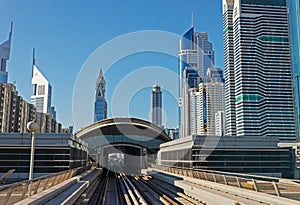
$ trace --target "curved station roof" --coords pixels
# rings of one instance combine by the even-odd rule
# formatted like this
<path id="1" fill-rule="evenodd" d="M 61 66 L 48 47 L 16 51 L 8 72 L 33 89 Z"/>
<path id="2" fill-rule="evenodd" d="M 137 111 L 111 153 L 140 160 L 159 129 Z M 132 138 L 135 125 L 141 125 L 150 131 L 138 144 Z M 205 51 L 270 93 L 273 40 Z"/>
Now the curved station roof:
<path id="1" fill-rule="evenodd" d="M 95 149 L 109 145 L 118 144 L 128 144 L 140 146 L 145 148 L 150 151 L 154 151 L 158 149 L 160 144 L 171 140 L 164 131 L 163 129 L 147 121 L 141 119 L 133 118 L 111 118 L 96 122 L 86 127 L 75 133 L 76 136 L 86 141 L 89 145 L 89 149 Z"/>

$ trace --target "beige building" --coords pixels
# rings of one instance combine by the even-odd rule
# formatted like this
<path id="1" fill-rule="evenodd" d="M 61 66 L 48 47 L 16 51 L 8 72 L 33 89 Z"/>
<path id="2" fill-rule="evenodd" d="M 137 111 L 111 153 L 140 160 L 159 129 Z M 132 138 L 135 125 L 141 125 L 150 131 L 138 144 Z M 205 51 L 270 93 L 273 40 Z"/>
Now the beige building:
<path id="1" fill-rule="evenodd" d="M 42 133 L 61 133 L 62 131 L 62 127 L 61 123 L 59 123 L 54 119 L 53 118 L 52 114 L 48 113 L 46 113 L 36 112 L 35 119 L 39 126 L 39 132 Z"/>
<path id="2" fill-rule="evenodd" d="M 26 126 L 28 122 L 33 120 L 35 115 L 35 109 L 33 105 L 27 102 L 20 96 L 18 96 L 18 92 L 17 91 L 15 85 L 8 83 L 0 83 L 0 96 L 1 94 L 0 103 L 0 132 L 4 133 L 5 132 L 27 132 L 26 127 Z"/>
<path id="3" fill-rule="evenodd" d="M 206 86 L 206 104 L 207 112 L 206 110 L 207 116 L 207 135 L 216 135 L 215 130 L 216 132 L 216 125 L 217 123 L 215 119 L 215 116 L 218 111 L 220 111 L 224 112 L 225 110 L 225 84 L 222 82 L 207 82 L 205 88 Z"/>
<path id="4" fill-rule="evenodd" d="M 26 101 L 20 96 L 19 96 L 15 85 L 8 83 L 0 83 L 0 132 L 3 133 L 17 132 L 22 133 L 28 132 L 26 127 L 28 122 L 35 120 L 39 125 L 39 133 L 60 133 L 62 129 L 62 125 L 55 120 L 51 114 L 36 112 L 36 109 L 33 104 L 31 104 Z"/>

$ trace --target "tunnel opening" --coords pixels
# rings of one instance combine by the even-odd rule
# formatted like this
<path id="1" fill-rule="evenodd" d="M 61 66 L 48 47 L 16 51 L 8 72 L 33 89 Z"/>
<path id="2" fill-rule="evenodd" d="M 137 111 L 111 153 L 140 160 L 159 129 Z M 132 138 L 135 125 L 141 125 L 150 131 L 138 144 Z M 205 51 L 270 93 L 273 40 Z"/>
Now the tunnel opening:
<path id="1" fill-rule="evenodd" d="M 109 145 L 102 147 L 101 152 L 102 159 L 101 164 L 106 168 L 110 170 L 112 170 L 116 172 L 120 172 L 128 174 L 139 174 L 142 168 L 146 168 L 145 167 L 147 163 L 147 152 L 145 148 L 139 146 L 128 144 L 115 144 L 113 145 Z"/>

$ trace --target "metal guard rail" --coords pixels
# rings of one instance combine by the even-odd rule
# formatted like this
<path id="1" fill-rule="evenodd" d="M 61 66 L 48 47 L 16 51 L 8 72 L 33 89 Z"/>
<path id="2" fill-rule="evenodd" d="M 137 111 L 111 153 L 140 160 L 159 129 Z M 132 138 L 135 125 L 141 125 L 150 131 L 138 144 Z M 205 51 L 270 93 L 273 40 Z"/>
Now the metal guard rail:
<path id="1" fill-rule="evenodd" d="M 31 180 L 27 180 L 6 185 L 2 186 L 0 186 L 0 204 L 6 205 L 10 205 L 20 201 L 26 198 L 39 193 L 54 186 L 63 182 L 87 170 L 90 167 L 84 168 L 86 167 L 81 167 L 77 168 L 56 173 L 45 176 L 39 177 Z"/>
<path id="2" fill-rule="evenodd" d="M 231 175 L 226 174 L 216 173 L 209 170 L 208 171 L 200 170 L 193 170 L 188 168 L 172 167 L 160 165 L 151 164 L 152 168 L 179 175 L 204 180 L 240 188 L 254 191 L 273 195 L 298 200 L 300 193 L 300 185 L 292 180 L 287 180 L 290 182 L 286 182 L 270 181 L 265 181 L 252 178 L 249 178 L 249 175 L 244 177 Z M 297 181 L 299 180 L 294 180 Z"/>

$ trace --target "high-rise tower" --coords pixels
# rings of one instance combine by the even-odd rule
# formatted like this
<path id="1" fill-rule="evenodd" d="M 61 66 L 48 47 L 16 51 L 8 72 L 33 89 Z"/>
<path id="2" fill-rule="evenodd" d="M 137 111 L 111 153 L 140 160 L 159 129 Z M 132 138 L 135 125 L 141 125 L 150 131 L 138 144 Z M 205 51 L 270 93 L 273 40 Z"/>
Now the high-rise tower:
<path id="1" fill-rule="evenodd" d="M 190 131 L 190 126 L 188 121 L 189 117 L 189 112 L 188 110 L 190 105 L 188 104 L 189 100 L 189 93 L 188 89 L 198 87 L 200 80 L 205 80 L 206 72 L 209 67 L 214 67 L 214 53 L 211 42 L 208 41 L 208 34 L 205 32 L 194 32 L 194 26 L 192 22 L 192 27 L 183 35 L 179 42 L 179 49 L 178 53 L 179 61 L 179 73 L 180 77 L 179 84 L 179 119 L 180 133 L 181 137 L 189 135 Z M 190 86 L 186 80 L 193 80 L 194 77 L 190 78 L 189 75 L 195 75 L 194 70 L 197 74 L 198 81 L 194 84 L 197 86 Z M 186 71 L 188 75 L 183 74 Z"/>
<path id="2" fill-rule="evenodd" d="M 152 123 L 158 125 L 156 126 L 162 127 L 162 94 L 161 87 L 156 83 L 152 88 L 152 107 L 151 111 L 152 119 Z"/>
<path id="3" fill-rule="evenodd" d="M 197 65 L 196 65 L 200 78 L 204 79 L 206 75 L 208 67 L 209 68 L 214 67 L 214 52 L 212 47 L 212 43 L 208 41 L 208 33 L 206 32 L 195 32 L 193 38 L 194 48 L 197 52 Z"/>
<path id="4" fill-rule="evenodd" d="M 13 23 L 11 23 L 11 27 L 9 35 L 9 39 L 0 45 L 0 82 L 3 83 L 7 83 L 8 79 L 8 72 L 6 71 L 7 65 L 6 67 L 7 62 L 9 59 L 11 47 L 11 43 L 12 33 Z"/>
<path id="5" fill-rule="evenodd" d="M 102 70 L 101 68 L 96 82 L 96 85 L 95 99 L 94 106 L 94 122 L 102 120 L 107 118 L 107 103 L 105 99 L 105 95 L 106 83 L 105 79 L 104 79 Z"/>
<path id="6" fill-rule="evenodd" d="M 186 67 L 183 72 L 183 78 L 182 91 L 181 112 L 182 113 L 181 118 L 181 136 L 184 137 L 192 134 L 191 130 L 196 130 L 196 128 L 191 128 L 192 124 L 194 125 L 196 124 L 191 122 L 193 114 L 192 113 L 196 114 L 196 110 L 194 113 L 191 109 L 196 108 L 196 104 L 194 107 L 191 103 L 195 103 L 195 100 L 191 100 L 191 94 L 190 89 L 197 88 L 200 80 L 199 81 L 199 76 L 197 70 L 196 70 L 191 67 Z M 194 90 L 193 93 L 195 92 Z"/>
<path id="7" fill-rule="evenodd" d="M 236 136 L 270 136 L 288 140 L 295 140 L 294 108 L 292 79 L 290 59 L 290 52 L 287 7 L 286 0 L 266 0 L 262 1 L 252 0 L 223 0 L 224 49 L 226 93 L 226 108 L 227 134 L 234 135 L 236 130 Z"/>
<path id="8" fill-rule="evenodd" d="M 235 82 L 234 63 L 233 40 L 233 14 L 234 0 L 223 0 L 223 32 L 224 54 L 224 67 L 225 89 L 225 99 L 226 103 L 225 107 L 226 123 L 226 134 L 236 136 L 236 118 L 235 95 Z"/>
<path id="9" fill-rule="evenodd" d="M 52 88 L 49 82 L 41 72 L 36 65 L 35 58 L 35 50 L 33 50 L 33 56 L 32 75 L 32 84 L 34 89 L 33 90 L 33 94 L 31 97 L 31 103 L 35 105 L 36 109 L 37 112 L 44 113 L 51 113 L 51 100 Z"/>
<path id="10" fill-rule="evenodd" d="M 207 131 L 206 135 L 216 135 L 216 113 L 225 111 L 225 85 L 223 75 L 223 71 L 219 68 L 209 68 L 207 72 L 207 82 L 203 83 L 205 84 L 206 96 L 206 104 L 205 102 L 206 107 Z"/>
<path id="11" fill-rule="evenodd" d="M 291 48 L 291 56 L 293 73 L 294 85 L 295 110 L 296 116 L 296 132 L 298 141 L 300 141 L 300 14 L 300 4 L 299 0 L 289 0 L 289 22 L 290 26 Z"/>

